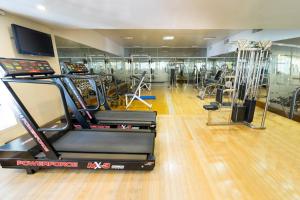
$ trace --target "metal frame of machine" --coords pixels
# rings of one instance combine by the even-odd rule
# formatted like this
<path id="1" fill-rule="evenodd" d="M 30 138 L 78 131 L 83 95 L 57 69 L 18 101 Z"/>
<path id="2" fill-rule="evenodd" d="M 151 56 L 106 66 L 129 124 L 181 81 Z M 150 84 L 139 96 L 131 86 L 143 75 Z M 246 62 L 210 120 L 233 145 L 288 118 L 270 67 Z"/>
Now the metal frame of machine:
<path id="1" fill-rule="evenodd" d="M 150 104 L 141 98 L 141 91 L 142 89 L 145 85 L 144 81 L 145 79 L 146 71 L 144 71 L 141 76 L 142 77 L 132 76 L 132 79 L 138 80 L 139 81 L 134 90 L 132 93 L 129 93 L 125 94 L 126 109 L 128 109 L 132 104 L 134 100 L 137 100 L 141 102 L 147 106 L 150 110 L 152 108 L 152 104 Z"/>
<path id="2" fill-rule="evenodd" d="M 99 75 L 95 75 L 81 74 L 77 72 L 84 71 L 88 70 L 74 70 L 74 74 L 69 75 L 65 75 L 62 79 L 65 84 L 65 86 L 69 88 L 73 95 L 72 96 L 80 103 L 81 109 L 77 107 L 77 106 L 71 98 L 67 103 L 71 105 L 70 107 L 73 113 L 75 118 L 80 125 L 84 128 L 90 123 L 90 127 L 94 127 L 123 128 L 128 128 L 149 129 L 155 132 L 156 126 L 156 119 L 151 119 L 143 120 L 143 115 L 152 115 L 156 116 L 156 112 L 140 111 L 108 111 L 110 110 L 103 111 L 99 111 L 99 107 L 93 108 L 88 108 L 83 98 L 71 78 L 89 79 L 93 79 Z M 124 119 L 120 120 L 120 115 L 130 115 Z M 132 114 L 138 116 L 133 121 Z M 80 67 L 85 67 L 85 66 L 78 64 L 77 68 Z M 103 95 L 101 91 L 97 93 Z M 98 89 L 94 89 L 96 93 Z M 101 100 L 101 97 L 97 98 Z M 107 114 L 109 116 L 106 118 Z M 115 117 L 110 116 L 114 115 Z"/>
<path id="3" fill-rule="evenodd" d="M 116 131 L 108 130 L 75 130 L 70 118 L 66 99 L 71 98 L 66 96 L 65 89 L 58 83 L 63 76 L 59 75 L 52 75 L 55 73 L 47 61 L 28 60 L 20 59 L 0 59 L 0 86 L 3 90 L 5 95 L 11 100 L 11 108 L 28 133 L 9 142 L 0 147 L 0 163 L 3 168 L 21 168 L 26 170 L 29 175 L 41 168 L 59 168 L 80 169 L 103 170 L 151 170 L 155 167 L 154 148 L 154 142 L 155 138 L 154 134 L 141 132 L 135 133 L 136 130 L 120 130 Z M 53 85 L 57 87 L 60 93 L 66 119 L 66 123 L 54 126 L 50 128 L 41 128 L 34 119 L 10 85 L 10 83 L 39 84 Z"/>
<path id="4" fill-rule="evenodd" d="M 211 112 L 214 111 L 219 110 L 219 103 L 214 105 L 203 105 L 204 109 L 208 110 L 208 125 L 221 125 L 244 124 L 252 128 L 259 129 L 265 129 L 265 121 L 269 103 L 270 83 L 269 77 L 265 77 L 265 73 L 269 66 L 270 62 L 270 48 L 273 42 L 269 41 L 253 42 L 245 40 L 240 40 L 242 41 L 238 41 L 238 50 L 237 65 L 235 71 L 235 75 L 233 88 L 232 92 L 231 113 L 230 118 L 228 122 L 219 122 L 221 123 L 211 121 Z M 255 112 L 256 102 L 259 97 L 259 93 L 262 86 L 264 86 L 266 90 L 265 99 L 266 99 L 265 104 L 262 115 L 261 121 L 259 126 L 254 125 L 253 122 Z"/>

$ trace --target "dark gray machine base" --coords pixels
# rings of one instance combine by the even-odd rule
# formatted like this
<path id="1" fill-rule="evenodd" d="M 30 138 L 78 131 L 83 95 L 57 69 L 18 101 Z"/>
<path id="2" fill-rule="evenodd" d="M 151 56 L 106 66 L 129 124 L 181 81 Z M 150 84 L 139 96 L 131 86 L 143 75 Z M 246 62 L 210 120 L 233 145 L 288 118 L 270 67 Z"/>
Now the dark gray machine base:
<path id="1" fill-rule="evenodd" d="M 95 114 L 95 115 L 98 121 L 99 120 L 101 122 L 109 121 L 126 122 L 143 123 L 150 124 L 156 124 L 156 112 L 144 111 L 100 111 Z"/>

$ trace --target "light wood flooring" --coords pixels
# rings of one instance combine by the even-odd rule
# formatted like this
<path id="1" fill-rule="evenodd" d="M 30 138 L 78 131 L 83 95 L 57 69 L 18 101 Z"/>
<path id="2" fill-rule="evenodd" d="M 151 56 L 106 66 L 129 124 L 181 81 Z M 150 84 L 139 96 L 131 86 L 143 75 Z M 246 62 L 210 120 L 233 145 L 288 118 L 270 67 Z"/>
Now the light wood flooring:
<path id="1" fill-rule="evenodd" d="M 153 88 L 152 95 L 156 95 L 157 100 L 152 101 L 154 110 L 158 110 L 158 125 L 155 151 L 156 159 L 156 165 L 154 170 L 149 172 L 131 171 L 99 171 L 79 170 L 75 171 L 59 169 L 40 170 L 35 175 L 27 175 L 24 170 L 0 169 L 0 199 L 118 199 L 127 200 L 162 199 L 183 200 L 218 199 L 222 200 L 229 199 L 262 199 L 279 200 L 283 199 L 300 200 L 300 124 L 272 113 L 268 113 L 267 124 L 267 130 L 254 130 L 242 125 L 206 127 L 207 113 L 201 106 L 211 100 L 202 101 L 196 97 L 197 91 L 189 87 L 180 87 L 173 89 L 162 87 Z M 144 109 L 142 105 L 137 102 L 134 108 Z M 223 113 L 215 113 L 220 116 Z"/>

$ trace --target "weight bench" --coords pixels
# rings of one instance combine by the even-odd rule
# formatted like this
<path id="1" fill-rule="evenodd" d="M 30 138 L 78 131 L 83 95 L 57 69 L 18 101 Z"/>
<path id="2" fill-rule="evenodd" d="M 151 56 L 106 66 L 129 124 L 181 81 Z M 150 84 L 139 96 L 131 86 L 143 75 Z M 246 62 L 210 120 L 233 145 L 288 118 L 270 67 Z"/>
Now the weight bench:
<path id="1" fill-rule="evenodd" d="M 145 70 L 142 74 L 141 78 L 134 76 L 131 77 L 134 79 L 140 80 L 139 81 L 139 82 L 135 89 L 133 93 L 129 93 L 125 94 L 126 106 L 126 110 L 130 107 L 134 100 L 137 100 L 141 102 L 147 106 L 150 110 L 152 108 L 152 104 L 150 104 L 144 100 L 142 99 L 141 95 L 141 91 L 144 86 L 146 86 L 144 82 L 145 77 L 146 73 L 146 71 Z"/>

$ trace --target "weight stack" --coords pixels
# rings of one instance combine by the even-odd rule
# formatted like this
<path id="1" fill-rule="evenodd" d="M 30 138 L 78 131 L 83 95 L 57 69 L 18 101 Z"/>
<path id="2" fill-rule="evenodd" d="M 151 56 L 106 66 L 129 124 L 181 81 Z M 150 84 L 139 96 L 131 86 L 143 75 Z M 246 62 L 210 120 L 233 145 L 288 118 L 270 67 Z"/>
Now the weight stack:
<path id="1" fill-rule="evenodd" d="M 240 85 L 238 93 L 238 99 L 243 100 L 245 96 L 246 90 L 246 85 L 247 84 L 244 83 L 240 84 Z"/>
<path id="2" fill-rule="evenodd" d="M 216 97 L 216 102 L 217 102 L 221 104 L 223 103 L 223 89 L 219 88 L 217 88 Z"/>
<path id="3" fill-rule="evenodd" d="M 253 121 L 254 115 L 256 104 L 256 100 L 254 99 L 250 100 L 252 99 L 246 99 L 244 103 L 244 105 L 246 108 L 245 119 L 243 120 L 249 123 L 251 123 Z"/>
<path id="4" fill-rule="evenodd" d="M 246 107 L 243 105 L 239 105 L 235 103 L 233 106 L 231 118 L 232 122 L 243 122 L 245 118 Z"/>

